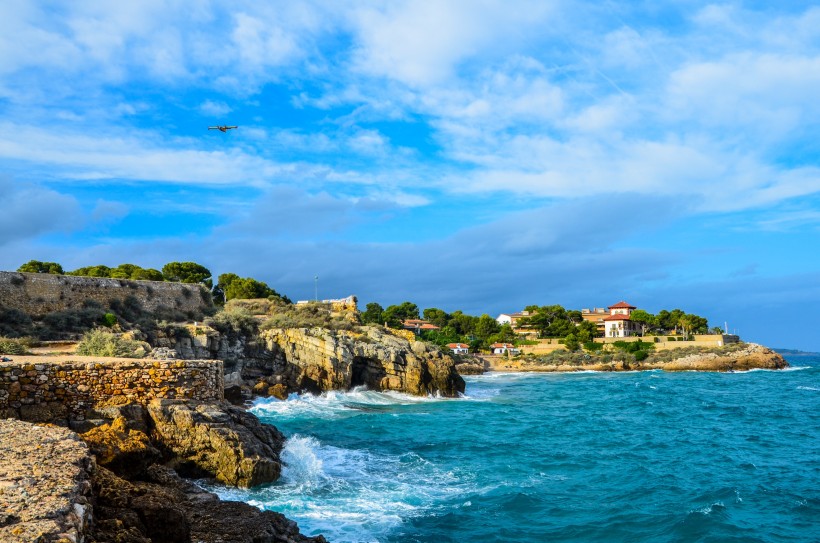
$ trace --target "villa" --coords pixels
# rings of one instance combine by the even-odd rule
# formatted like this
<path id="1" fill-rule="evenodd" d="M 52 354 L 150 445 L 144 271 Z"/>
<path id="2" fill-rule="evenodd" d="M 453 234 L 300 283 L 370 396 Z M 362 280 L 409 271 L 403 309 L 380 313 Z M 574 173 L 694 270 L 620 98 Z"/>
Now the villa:
<path id="1" fill-rule="evenodd" d="M 620 302 L 608 307 L 610 314 L 602 319 L 604 326 L 605 337 L 627 337 L 640 335 L 641 329 L 640 325 L 630 319 L 631 312 L 637 308 L 623 301 Z"/>

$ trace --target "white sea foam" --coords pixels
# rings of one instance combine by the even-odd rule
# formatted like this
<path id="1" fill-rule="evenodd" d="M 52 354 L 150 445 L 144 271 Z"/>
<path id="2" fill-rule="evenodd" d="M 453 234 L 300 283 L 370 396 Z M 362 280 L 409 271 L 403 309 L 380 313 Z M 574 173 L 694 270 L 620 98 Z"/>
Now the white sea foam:
<path id="1" fill-rule="evenodd" d="M 355 415 L 374 410 L 386 410 L 394 406 L 410 405 L 442 401 L 452 401 L 453 399 L 434 396 L 417 396 L 391 391 L 381 392 L 369 390 L 365 387 L 357 387 L 349 391 L 328 391 L 318 395 L 303 394 L 305 395 L 292 394 L 284 401 L 272 398 L 258 399 L 250 411 L 259 416 L 274 415 L 281 418 L 304 418 L 331 419 Z"/>
<path id="2" fill-rule="evenodd" d="M 388 533 L 402 525 L 407 519 L 426 512 L 447 499 L 467 495 L 475 490 L 469 480 L 437 467 L 414 453 L 395 455 L 378 454 L 364 449 L 349 449 L 325 445 L 314 437 L 295 435 L 287 440 L 281 456 L 283 463 L 282 477 L 276 484 L 252 490 L 231 489 L 222 487 L 210 488 L 224 498 L 243 500 L 260 508 L 279 511 L 298 522 L 303 532 L 312 535 L 323 533 L 329 541 L 359 543 L 383 539 Z"/>

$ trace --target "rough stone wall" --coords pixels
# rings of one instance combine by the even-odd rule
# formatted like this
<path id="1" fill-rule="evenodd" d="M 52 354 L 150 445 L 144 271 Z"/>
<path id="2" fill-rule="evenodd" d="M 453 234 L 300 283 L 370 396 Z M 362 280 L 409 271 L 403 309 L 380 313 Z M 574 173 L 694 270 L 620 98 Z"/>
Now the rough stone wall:
<path id="1" fill-rule="evenodd" d="M 73 432 L 65 428 L 39 426 L 15 420 L 0 420 L 0 513 L 0 542 L 46 542 L 81 543 L 86 541 L 90 526 L 92 510 L 90 502 L 92 489 L 91 480 L 96 470 L 96 465 L 85 443 Z"/>
<path id="2" fill-rule="evenodd" d="M 219 360 L 108 360 L 78 361 L 68 359 L 56 362 L 38 362 L 35 357 L 15 357 L 14 361 L 0 363 L 0 416 L 40 422 L 82 420 L 87 409 L 101 403 L 116 403 L 137 402 L 146 404 L 155 398 L 184 398 L 209 401 L 224 400 L 223 362 Z"/>
<path id="3" fill-rule="evenodd" d="M 210 298 L 203 295 L 200 285 L 193 284 L 86 277 L 34 273 L 0 272 L 0 304 L 8 308 L 18 309 L 32 316 L 41 316 L 51 312 L 82 307 L 86 300 L 96 301 L 106 308 L 115 300 L 122 301 L 129 297 L 135 297 L 146 311 L 155 311 L 161 307 L 198 314 L 210 306 Z"/>

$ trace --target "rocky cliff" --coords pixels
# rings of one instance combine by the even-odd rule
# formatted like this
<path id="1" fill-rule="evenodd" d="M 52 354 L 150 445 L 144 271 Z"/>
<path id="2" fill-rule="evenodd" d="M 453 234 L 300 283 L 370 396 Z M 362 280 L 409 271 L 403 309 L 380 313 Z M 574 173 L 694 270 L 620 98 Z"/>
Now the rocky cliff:
<path id="1" fill-rule="evenodd" d="M 263 331 L 258 334 L 226 334 L 204 325 L 188 326 L 182 334 L 152 338 L 153 357 L 190 359 L 217 358 L 224 361 L 226 394 L 243 386 L 247 397 L 252 387 L 256 394 L 284 396 L 291 392 L 306 392 L 317 393 L 328 390 L 347 390 L 362 384 L 373 390 L 393 390 L 415 395 L 439 394 L 445 396 L 455 396 L 464 390 L 464 382 L 455 369 L 453 358 L 436 347 L 396 335 L 379 326 L 365 326 L 352 330 L 333 330 L 326 328 L 279 328 Z"/>
<path id="2" fill-rule="evenodd" d="M 346 390 L 363 385 L 372 390 L 393 390 L 415 395 L 439 394 L 445 396 L 454 396 L 464 391 L 464 381 L 455 370 L 453 359 L 439 349 L 419 341 L 410 342 L 406 339 L 392 335 L 379 327 L 363 327 L 358 332 L 317 328 L 270 329 L 260 335 L 267 351 L 272 354 L 273 374 L 280 378 L 275 382 L 290 390 L 322 391 L 327 390 Z"/>

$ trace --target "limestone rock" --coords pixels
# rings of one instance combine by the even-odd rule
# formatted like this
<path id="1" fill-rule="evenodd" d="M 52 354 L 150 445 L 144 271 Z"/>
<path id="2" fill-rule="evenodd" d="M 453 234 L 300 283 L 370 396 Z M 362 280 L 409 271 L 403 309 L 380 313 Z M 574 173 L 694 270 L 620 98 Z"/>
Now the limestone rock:
<path id="1" fill-rule="evenodd" d="M 394 390 L 416 395 L 439 394 L 445 396 L 455 396 L 464 390 L 464 381 L 455 370 L 453 359 L 437 348 L 418 341 L 412 342 L 389 333 L 380 327 L 362 327 L 362 332 L 316 328 L 271 329 L 260 333 L 266 349 L 274 355 L 273 372 L 281 377 L 289 390 L 317 392 L 327 390 L 346 390 L 363 384 L 373 390 Z"/>
<path id="2" fill-rule="evenodd" d="M 91 452 L 95 454 L 98 465 L 108 468 L 127 477 L 133 477 L 144 471 L 147 467 L 160 459 L 160 452 L 151 443 L 147 434 L 142 431 L 129 428 L 125 417 L 119 416 L 110 423 L 96 427 L 82 434 L 82 439 L 89 445 Z"/>
<path id="3" fill-rule="evenodd" d="M 696 354 L 680 358 L 664 365 L 663 369 L 667 371 L 685 371 L 689 370 L 712 371 L 743 371 L 751 369 L 782 369 L 789 366 L 781 354 L 759 344 L 747 343 L 742 349 L 719 354 L 718 353 Z"/>
<path id="4" fill-rule="evenodd" d="M 251 414 L 226 402 L 218 403 L 157 399 L 148 404 L 148 412 L 153 424 L 152 439 L 163 447 L 175 460 L 175 467 L 183 476 L 210 476 L 226 484 L 244 487 L 248 487 L 274 481 L 279 477 L 281 470 L 279 456 L 285 437 L 274 427 L 263 424 Z"/>

